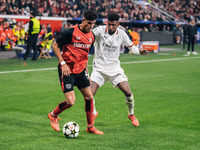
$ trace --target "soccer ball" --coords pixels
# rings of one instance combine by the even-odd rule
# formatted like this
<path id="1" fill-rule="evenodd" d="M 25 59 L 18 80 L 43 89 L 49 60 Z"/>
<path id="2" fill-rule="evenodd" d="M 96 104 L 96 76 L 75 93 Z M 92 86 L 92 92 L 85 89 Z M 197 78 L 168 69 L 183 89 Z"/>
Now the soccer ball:
<path id="1" fill-rule="evenodd" d="M 78 124 L 75 122 L 67 122 L 63 127 L 63 134 L 68 138 L 76 138 L 79 134 L 80 129 Z"/>

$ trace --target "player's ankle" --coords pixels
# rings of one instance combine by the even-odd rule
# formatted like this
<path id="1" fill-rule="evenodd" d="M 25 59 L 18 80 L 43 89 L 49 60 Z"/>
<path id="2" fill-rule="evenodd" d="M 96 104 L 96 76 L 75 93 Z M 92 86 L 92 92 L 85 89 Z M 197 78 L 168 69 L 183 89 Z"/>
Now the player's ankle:
<path id="1" fill-rule="evenodd" d="M 53 111 L 49 113 L 51 114 L 51 115 L 56 117 L 57 115 L 54 114 L 54 111 Z"/>
<path id="2" fill-rule="evenodd" d="M 91 128 L 95 125 L 87 125 L 87 128 Z"/>

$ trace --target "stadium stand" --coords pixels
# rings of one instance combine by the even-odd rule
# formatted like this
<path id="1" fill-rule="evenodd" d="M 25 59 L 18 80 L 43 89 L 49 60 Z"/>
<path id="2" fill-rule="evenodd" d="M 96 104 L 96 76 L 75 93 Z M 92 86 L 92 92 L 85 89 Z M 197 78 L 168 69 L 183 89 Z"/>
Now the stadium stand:
<path id="1" fill-rule="evenodd" d="M 62 26 L 63 28 L 65 23 L 69 27 L 74 24 L 81 20 L 81 17 L 86 9 L 92 8 L 96 10 L 98 17 L 101 21 L 97 20 L 97 24 L 101 23 L 105 23 L 104 20 L 109 12 L 113 11 L 119 13 L 121 18 L 121 25 L 129 29 L 135 28 L 136 32 L 140 33 L 141 40 L 147 37 L 147 34 L 151 37 L 157 32 L 163 31 L 166 33 L 162 33 L 165 38 L 166 34 L 173 38 L 171 41 L 163 44 L 170 44 L 174 41 L 174 43 L 179 43 L 183 42 L 184 25 L 186 25 L 191 19 L 195 19 L 196 23 L 200 22 L 200 0 L 135 0 L 0 0 L 0 15 L 11 15 L 15 16 L 20 15 L 28 18 L 31 11 L 34 11 L 40 19 L 43 17 L 56 17 L 67 19 L 67 23 L 63 21 L 63 25 L 59 26 L 57 25 L 51 24 L 53 21 L 48 22 L 52 25 L 53 35 L 56 40 L 58 36 Z M 18 40 L 16 44 L 24 43 L 24 41 L 17 36 Z M 14 26 L 11 19 L 10 24 Z M 144 33 L 146 32 L 153 32 L 155 33 Z M 0 17 L 0 21 L 4 20 Z"/>
<path id="2" fill-rule="evenodd" d="M 106 18 L 108 12 L 112 11 L 119 12 L 120 16 L 122 20 L 131 20 L 154 21 L 164 21 L 168 22 L 175 21 L 175 22 L 180 21 L 189 21 L 192 17 L 196 19 L 196 23 L 200 18 L 200 0 L 145 0 L 86 0 L 34 0 L 36 1 L 30 0 L 0 0 L 0 14 L 21 15 L 29 15 L 30 11 L 34 11 L 38 16 L 42 16 L 65 17 L 71 17 L 76 18 L 81 17 L 85 9 L 94 8 L 97 12 L 99 18 Z"/>

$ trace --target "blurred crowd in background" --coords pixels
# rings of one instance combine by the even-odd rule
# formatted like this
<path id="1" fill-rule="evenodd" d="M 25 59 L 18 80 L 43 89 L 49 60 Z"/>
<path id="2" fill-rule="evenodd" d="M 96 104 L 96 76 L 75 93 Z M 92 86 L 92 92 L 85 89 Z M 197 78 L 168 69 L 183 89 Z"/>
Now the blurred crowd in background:
<path id="1" fill-rule="evenodd" d="M 9 15 L 22 15 L 29 16 L 30 12 L 34 12 L 38 16 L 68 17 L 72 17 L 74 18 L 81 17 L 86 9 L 94 8 L 98 14 L 98 18 L 106 18 L 109 11 L 113 11 L 118 12 L 122 20 L 132 20 L 155 21 L 165 21 L 165 16 L 158 14 L 143 8 L 141 5 L 136 5 L 134 0 L 53 0 L 0 0 L 0 14 Z M 200 0 L 146 0 L 151 4 L 165 11 L 175 15 L 177 18 L 181 18 L 188 22 L 192 19 L 195 19 L 197 23 L 200 18 Z M 23 22 L 17 22 L 14 20 L 8 20 L 4 19 L 1 24 L 0 29 L 0 33 L 1 49 L 2 51 L 2 45 L 6 45 L 6 49 L 11 49 L 16 45 L 21 45 L 26 44 L 27 37 L 26 36 L 26 24 Z M 159 25 L 155 23 L 151 23 L 146 26 L 141 27 L 125 26 L 124 24 L 124 28 L 129 36 L 133 39 L 132 35 L 136 35 L 136 33 L 145 32 L 154 32 L 158 31 L 169 32 L 173 32 L 174 36 L 175 43 L 182 43 L 184 40 L 184 35 L 186 34 L 186 30 L 185 26 L 177 24 L 172 26 L 167 24 L 163 24 Z M 41 32 L 38 41 L 42 41 L 47 27 L 52 26 L 49 24 L 43 24 Z M 75 24 L 69 22 L 63 26 L 61 32 Z M 58 33 L 52 32 L 53 36 L 58 36 Z M 139 0 L 143 2 L 145 0 Z"/>
<path id="2" fill-rule="evenodd" d="M 23 21 L 17 22 L 16 23 L 15 19 L 12 20 L 8 19 L 4 19 L 1 24 L 0 27 L 0 40 L 1 50 L 6 50 L 4 49 L 11 50 L 14 46 L 18 45 L 22 45 L 26 44 L 27 40 L 27 36 L 28 24 L 24 23 Z M 169 27 L 171 26 L 165 25 L 164 24 L 162 30 L 158 25 L 154 24 L 150 24 L 149 28 L 145 27 L 139 27 L 121 26 L 126 32 L 129 36 L 132 41 L 135 41 L 137 45 L 138 44 L 140 39 L 139 34 L 140 36 L 140 32 L 156 32 L 160 31 L 165 32 L 171 32 L 175 35 L 174 36 L 175 43 L 182 43 L 184 39 L 183 38 L 184 34 L 186 34 L 186 30 L 185 26 L 180 26 L 182 25 L 177 24 L 173 26 L 173 29 Z M 40 33 L 38 37 L 38 45 L 43 41 L 45 36 L 47 33 L 47 28 L 51 28 L 51 24 L 47 23 L 48 24 L 41 24 L 41 29 Z M 74 25 L 73 24 L 69 22 L 65 24 L 64 24 L 62 28 L 61 27 L 61 32 L 65 31 L 65 30 Z M 57 36 L 55 36 L 60 34 L 55 32 L 51 30 L 53 36 L 56 40 Z"/>
<path id="3" fill-rule="evenodd" d="M 152 10 L 145 9 L 140 5 L 136 5 L 136 1 L 146 1 L 144 0 L 0 0 L 0 14 L 17 15 L 29 15 L 30 11 L 34 11 L 37 16 L 42 16 L 65 17 L 71 17 L 76 18 L 81 17 L 84 11 L 91 8 L 95 9 L 98 15 L 98 18 L 106 18 L 108 13 L 111 11 L 118 12 L 122 20 L 131 20 L 154 21 L 165 21 L 165 16 L 155 12 Z M 188 22 L 191 18 L 195 18 L 196 22 L 200 19 L 200 0 L 145 0 L 148 2 L 164 11 L 174 15 L 175 17 L 183 19 Z"/>
<path id="4" fill-rule="evenodd" d="M 27 37 L 28 32 L 29 22 L 24 23 L 23 21 L 16 22 L 16 21 L 14 18 L 13 20 L 7 19 L 3 19 L 0 26 L 0 50 L 6 51 L 7 50 L 14 50 L 12 49 L 17 47 L 15 46 L 25 45 L 27 44 L 27 40 L 28 36 Z M 47 35 L 49 31 L 50 33 L 51 31 L 51 24 L 47 23 L 46 25 L 44 24 L 41 25 L 41 30 L 39 34 L 38 39 L 37 45 L 40 45 L 45 39 L 45 35 Z M 18 47 L 17 49 L 19 49 Z M 52 34 L 53 36 L 53 33 Z"/>

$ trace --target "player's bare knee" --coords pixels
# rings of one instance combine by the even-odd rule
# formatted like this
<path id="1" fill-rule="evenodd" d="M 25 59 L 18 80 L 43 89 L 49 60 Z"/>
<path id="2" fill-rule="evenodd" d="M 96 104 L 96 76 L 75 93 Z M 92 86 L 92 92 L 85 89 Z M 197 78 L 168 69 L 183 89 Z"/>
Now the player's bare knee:
<path id="1" fill-rule="evenodd" d="M 67 100 L 66 102 L 68 106 L 72 107 L 75 103 L 75 100 Z"/>
<path id="2" fill-rule="evenodd" d="M 84 99 L 87 100 L 93 100 L 94 99 L 92 95 L 90 96 L 84 96 Z"/>
<path id="3" fill-rule="evenodd" d="M 126 92 L 124 93 L 126 97 L 131 97 L 133 95 L 131 91 Z"/>
<path id="4" fill-rule="evenodd" d="M 133 102 L 134 100 L 133 94 L 132 93 L 128 96 L 126 96 L 126 101 L 129 102 Z"/>
<path id="5" fill-rule="evenodd" d="M 69 107 L 71 107 L 76 103 L 74 102 L 70 103 L 67 103 Z"/>

